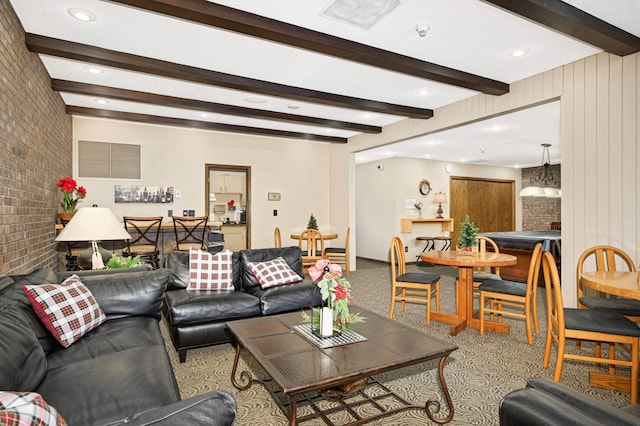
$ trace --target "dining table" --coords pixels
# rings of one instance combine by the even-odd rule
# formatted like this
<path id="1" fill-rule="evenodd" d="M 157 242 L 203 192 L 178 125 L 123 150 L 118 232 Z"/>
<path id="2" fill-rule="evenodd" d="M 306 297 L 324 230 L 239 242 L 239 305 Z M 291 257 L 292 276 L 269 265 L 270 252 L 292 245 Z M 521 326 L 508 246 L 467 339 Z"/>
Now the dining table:
<path id="1" fill-rule="evenodd" d="M 513 255 L 486 251 L 468 255 L 459 254 L 455 251 L 430 251 L 419 255 L 423 262 L 441 265 L 453 266 L 458 268 L 458 283 L 459 287 L 456 293 L 456 313 L 452 314 L 441 312 L 431 312 L 431 319 L 452 324 L 450 334 L 455 336 L 467 327 L 480 328 L 480 320 L 474 316 L 473 307 L 473 285 L 474 279 L 473 272 L 475 267 L 497 267 L 513 265 L 517 263 L 517 257 Z M 485 329 L 503 333 L 509 333 L 509 325 L 504 323 L 485 322 Z"/>
<path id="2" fill-rule="evenodd" d="M 619 297 L 623 297 L 638 300 L 640 300 L 640 272 L 632 271 L 593 271 L 591 272 L 583 272 L 580 278 L 580 284 L 584 287 L 590 288 L 599 292 Z M 592 371 L 589 374 L 589 381 L 591 386 L 608 389 L 618 390 L 629 393 L 631 389 L 629 377 Z"/>

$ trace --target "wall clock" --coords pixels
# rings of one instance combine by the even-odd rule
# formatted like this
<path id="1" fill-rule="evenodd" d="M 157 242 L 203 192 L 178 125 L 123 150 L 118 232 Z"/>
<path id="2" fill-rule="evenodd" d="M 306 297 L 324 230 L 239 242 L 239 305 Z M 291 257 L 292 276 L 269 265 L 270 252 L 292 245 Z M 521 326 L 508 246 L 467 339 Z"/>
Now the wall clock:
<path id="1" fill-rule="evenodd" d="M 419 190 L 422 195 L 428 195 L 431 191 L 431 189 L 429 181 L 426 179 L 424 179 L 420 181 L 419 186 Z"/>

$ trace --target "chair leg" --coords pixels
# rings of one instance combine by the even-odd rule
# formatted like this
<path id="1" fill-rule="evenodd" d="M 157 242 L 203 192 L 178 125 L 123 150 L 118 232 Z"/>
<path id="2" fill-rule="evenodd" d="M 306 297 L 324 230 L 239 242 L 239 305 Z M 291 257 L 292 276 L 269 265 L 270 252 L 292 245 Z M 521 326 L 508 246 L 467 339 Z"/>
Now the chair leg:
<path id="1" fill-rule="evenodd" d="M 429 286 L 427 290 L 426 312 L 426 324 L 429 325 L 430 325 L 430 321 L 431 303 L 431 286 Z"/>
<path id="2" fill-rule="evenodd" d="M 639 357 L 637 356 L 639 348 L 639 340 L 640 339 L 636 338 L 631 345 L 632 363 L 630 375 L 631 385 L 631 394 L 630 401 L 633 405 L 638 403 L 638 379 L 639 361 Z"/>
<path id="3" fill-rule="evenodd" d="M 554 381 L 559 382 L 561 378 L 562 371 L 565 351 L 565 339 L 559 339 L 558 341 L 557 358 L 555 370 L 554 375 Z"/>
<path id="4" fill-rule="evenodd" d="M 436 312 L 440 312 L 440 283 L 438 280 L 435 285 L 436 304 Z"/>
<path id="5" fill-rule="evenodd" d="M 533 345 L 532 329 L 531 318 L 531 312 L 530 302 L 527 301 L 527 303 L 525 303 L 525 322 L 527 337 L 528 343 L 529 345 Z"/>
<path id="6" fill-rule="evenodd" d="M 406 290 L 404 287 L 401 292 L 401 312 L 404 312 L 405 308 L 406 298 Z"/>
<path id="7" fill-rule="evenodd" d="M 548 329 L 545 348 L 545 352 L 543 360 L 543 368 L 548 368 L 550 360 L 551 350 L 553 337 L 552 339 L 552 333 L 551 329 Z"/>
<path id="8" fill-rule="evenodd" d="M 394 318 L 395 307 L 396 299 L 396 291 L 395 287 L 393 288 L 392 289 L 391 302 L 390 307 L 389 318 L 392 319 Z"/>

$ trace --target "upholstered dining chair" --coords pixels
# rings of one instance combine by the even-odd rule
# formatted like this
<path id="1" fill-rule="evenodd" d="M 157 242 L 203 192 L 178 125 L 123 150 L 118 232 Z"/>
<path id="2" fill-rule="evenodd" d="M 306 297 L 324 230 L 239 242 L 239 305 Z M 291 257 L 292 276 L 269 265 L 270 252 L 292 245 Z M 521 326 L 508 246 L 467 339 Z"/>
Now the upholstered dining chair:
<path id="1" fill-rule="evenodd" d="M 636 271 L 635 264 L 629 255 L 622 249 L 607 245 L 598 245 L 589 248 L 582 253 L 577 262 L 577 295 L 580 308 L 599 309 L 615 311 L 621 313 L 634 322 L 640 322 L 640 301 L 622 297 L 609 297 L 605 294 L 591 295 L 586 294 L 585 289 L 581 284 L 581 279 L 583 272 L 592 271 L 609 271 L 626 270 L 632 272 Z M 591 268 L 587 269 L 591 261 L 593 265 Z"/>
<path id="2" fill-rule="evenodd" d="M 139 256 L 142 263 L 148 263 L 152 265 L 154 269 L 160 268 L 160 252 L 158 246 L 159 237 L 161 233 L 160 228 L 163 218 L 162 216 L 143 217 L 129 216 L 124 216 L 123 219 L 125 228 L 132 238 L 127 241 L 127 246 L 123 251 L 123 256 Z"/>
<path id="3" fill-rule="evenodd" d="M 282 246 L 281 233 L 279 227 L 275 227 L 274 232 L 274 247 L 277 248 L 281 248 Z"/>
<path id="4" fill-rule="evenodd" d="M 630 399 L 632 404 L 636 404 L 638 400 L 638 369 L 639 361 L 638 356 L 640 329 L 635 323 L 619 313 L 607 310 L 564 308 L 559 275 L 555 259 L 551 253 L 543 252 L 543 266 L 548 314 L 548 327 L 543 367 L 547 369 L 549 365 L 553 341 L 557 346 L 557 355 L 553 381 L 559 382 L 561 377 L 564 359 L 570 359 L 619 366 L 625 366 L 630 368 Z M 609 343 L 609 350 L 608 359 L 597 353 L 593 356 L 580 353 L 576 354 L 565 352 L 567 339 L 575 339 L 583 341 L 602 342 Z M 629 345 L 630 359 L 615 359 L 615 344 Z"/>
<path id="5" fill-rule="evenodd" d="M 349 272 L 349 247 L 350 231 L 350 227 L 348 227 L 346 232 L 345 243 L 345 247 L 329 247 L 325 248 L 324 253 L 325 258 L 329 260 L 330 262 L 343 265 L 347 275 Z"/>
<path id="6" fill-rule="evenodd" d="M 499 279 L 489 279 L 481 282 L 478 288 L 480 295 L 480 334 L 484 336 L 486 316 L 488 313 L 492 319 L 497 316 L 498 322 L 502 322 L 502 316 L 525 319 L 525 323 L 528 343 L 533 346 L 532 323 L 536 333 L 539 332 L 536 297 L 538 280 L 541 262 L 542 244 L 537 242 L 532 253 L 526 283 L 517 282 Z"/>
<path id="7" fill-rule="evenodd" d="M 440 274 L 420 272 L 407 272 L 404 252 L 402 240 L 398 237 L 394 237 L 391 242 L 390 250 L 391 270 L 391 301 L 389 317 L 390 319 L 394 318 L 396 303 L 400 302 L 401 306 L 401 311 L 404 311 L 406 302 L 424 303 L 426 306 L 426 324 L 430 324 L 431 308 L 431 301 L 435 298 L 435 310 L 440 311 Z"/>
<path id="8" fill-rule="evenodd" d="M 173 216 L 173 223 L 176 241 L 175 250 L 182 251 L 189 250 L 189 248 L 196 248 L 202 250 L 206 250 L 205 239 L 207 228 L 208 216 Z"/>
<path id="9" fill-rule="evenodd" d="M 318 260 L 323 259 L 324 253 L 324 240 L 321 233 L 317 230 L 313 229 L 306 229 L 300 234 L 299 245 L 302 251 L 302 261 L 303 271 L 307 273 L 308 268 L 315 265 Z M 320 247 L 318 247 L 318 242 L 320 243 Z"/>

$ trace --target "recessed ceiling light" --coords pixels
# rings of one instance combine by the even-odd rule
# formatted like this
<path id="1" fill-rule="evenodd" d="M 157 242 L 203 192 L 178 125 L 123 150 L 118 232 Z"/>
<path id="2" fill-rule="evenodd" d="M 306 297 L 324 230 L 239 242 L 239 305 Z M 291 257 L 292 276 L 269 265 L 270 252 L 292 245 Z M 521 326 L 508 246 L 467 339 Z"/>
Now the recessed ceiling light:
<path id="1" fill-rule="evenodd" d="M 529 51 L 529 49 L 524 48 L 522 49 L 518 49 L 511 52 L 511 56 L 516 57 L 520 57 L 526 55 Z"/>
<path id="2" fill-rule="evenodd" d="M 296 104 L 289 104 L 288 103 L 287 108 L 291 109 L 296 110 L 300 108 L 300 106 Z"/>
<path id="3" fill-rule="evenodd" d="M 68 13 L 73 17 L 81 21 L 85 22 L 89 22 L 97 20 L 96 19 L 96 15 L 91 12 L 87 10 L 78 8 L 70 8 L 72 9 L 68 9 Z"/>
<path id="4" fill-rule="evenodd" d="M 243 99 L 246 101 L 252 103 L 263 103 L 267 102 L 267 100 L 266 98 L 258 97 L 248 97 Z"/>
<path id="5" fill-rule="evenodd" d="M 429 91 L 425 89 L 424 90 L 420 90 L 419 94 L 422 95 L 428 95 L 429 93 Z"/>
<path id="6" fill-rule="evenodd" d="M 86 71 L 92 74 L 100 74 L 104 73 L 104 70 L 101 69 L 96 67 L 89 66 L 84 68 Z"/>
<path id="7" fill-rule="evenodd" d="M 99 98 L 97 98 L 93 100 L 95 102 L 102 105 L 108 104 L 109 102 L 108 100 Z"/>

